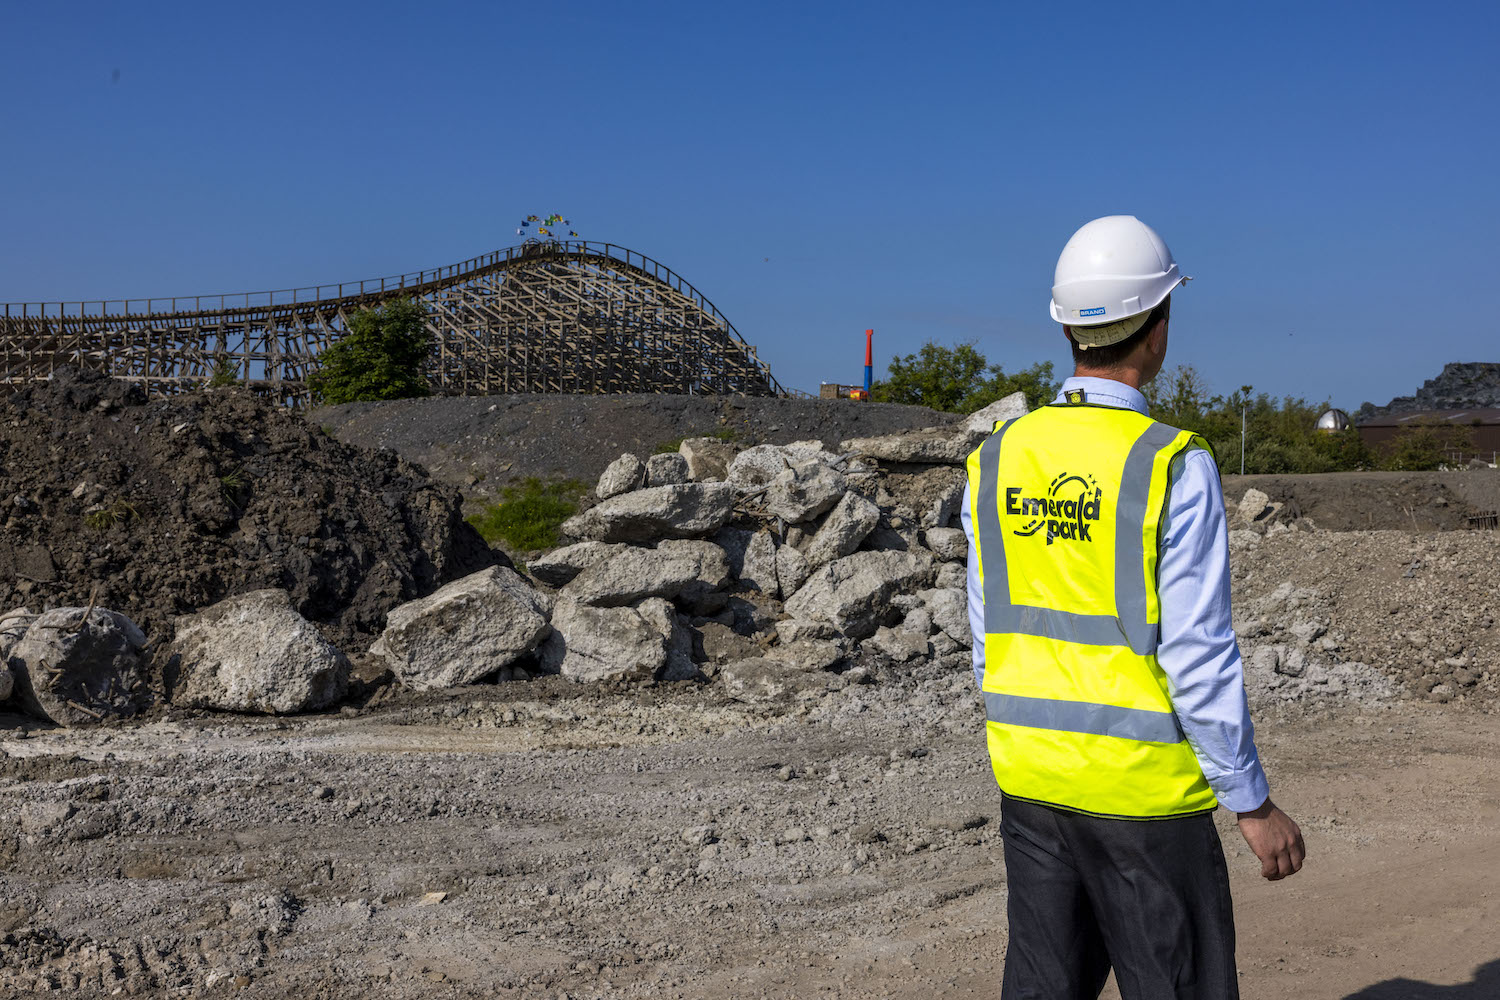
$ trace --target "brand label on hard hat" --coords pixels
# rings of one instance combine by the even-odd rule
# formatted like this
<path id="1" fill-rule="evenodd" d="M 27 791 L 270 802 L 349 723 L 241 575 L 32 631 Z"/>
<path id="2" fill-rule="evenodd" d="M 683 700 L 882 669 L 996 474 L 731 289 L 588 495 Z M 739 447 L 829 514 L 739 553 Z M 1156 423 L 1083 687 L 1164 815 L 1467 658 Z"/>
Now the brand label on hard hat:
<path id="1" fill-rule="evenodd" d="M 1078 315 L 1082 317 L 1101 316 L 1106 314 L 1106 307 L 1100 306 L 1086 309 L 1079 310 Z"/>

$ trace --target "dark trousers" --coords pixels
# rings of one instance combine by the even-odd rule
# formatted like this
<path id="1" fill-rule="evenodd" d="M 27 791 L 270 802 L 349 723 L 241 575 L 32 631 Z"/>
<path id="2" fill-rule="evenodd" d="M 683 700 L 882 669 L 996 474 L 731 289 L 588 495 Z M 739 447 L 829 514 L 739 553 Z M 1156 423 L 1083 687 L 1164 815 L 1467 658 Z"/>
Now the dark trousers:
<path id="1" fill-rule="evenodd" d="M 1226 864 L 1218 834 L 1210 814 L 1163 820 L 1133 821 L 1087 816 L 1007 797 L 1003 800 L 1001 828 L 1009 889 L 1009 941 L 1001 1000 L 1096 1000 L 1113 966 L 1123 1000 L 1238 1000 L 1233 919 Z"/>

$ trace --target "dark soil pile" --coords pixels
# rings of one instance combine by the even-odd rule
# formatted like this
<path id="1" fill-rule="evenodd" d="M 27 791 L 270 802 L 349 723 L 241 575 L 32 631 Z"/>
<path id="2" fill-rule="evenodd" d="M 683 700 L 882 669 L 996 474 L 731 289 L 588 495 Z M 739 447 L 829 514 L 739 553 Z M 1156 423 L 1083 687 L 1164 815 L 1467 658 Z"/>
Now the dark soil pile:
<path id="1" fill-rule="evenodd" d="M 388 447 L 428 468 L 434 476 L 467 487 L 465 492 L 479 499 L 488 498 L 503 484 L 525 477 L 576 479 L 592 486 L 607 465 L 625 451 L 644 457 L 688 437 L 722 435 L 739 447 L 817 439 L 833 450 L 842 440 L 952 423 L 960 417 L 923 407 L 841 400 L 652 395 L 523 394 L 485 397 L 441 397 L 373 403 L 355 403 L 313 410 L 308 419 L 344 441 L 366 447 Z"/>
<path id="2" fill-rule="evenodd" d="M 375 638 L 391 608 L 495 562 L 498 558 L 461 516 L 458 494 L 389 451 L 369 451 L 333 440 L 300 417 L 239 390 L 215 390 L 147 401 L 139 387 L 91 372 L 63 369 L 48 383 L 28 388 L 5 400 L 0 431 L 0 608 L 87 604 L 97 585 L 97 604 L 131 616 L 154 641 L 167 638 L 174 616 L 203 608 L 233 594 L 269 587 L 287 589 L 299 611 L 345 649 L 362 650 Z"/>

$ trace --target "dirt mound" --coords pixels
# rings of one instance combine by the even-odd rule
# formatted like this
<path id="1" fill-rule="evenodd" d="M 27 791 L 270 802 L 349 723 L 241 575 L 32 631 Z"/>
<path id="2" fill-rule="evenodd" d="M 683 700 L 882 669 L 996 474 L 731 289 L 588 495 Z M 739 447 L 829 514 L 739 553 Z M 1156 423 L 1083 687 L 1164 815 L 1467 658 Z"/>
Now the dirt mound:
<path id="1" fill-rule="evenodd" d="M 1225 475 L 1224 492 L 1230 506 L 1236 505 L 1250 487 L 1265 492 L 1272 502 L 1288 505 L 1295 503 L 1297 516 L 1310 518 L 1319 529 L 1335 531 L 1382 530 L 1429 532 L 1466 529 L 1469 515 L 1500 508 L 1500 471 L 1486 469 L 1442 472 L 1351 472 L 1302 475 Z"/>
<path id="2" fill-rule="evenodd" d="M 923 407 L 817 399 L 635 395 L 526 394 L 484 397 L 443 397 L 375 403 L 356 403 L 313 410 L 308 419 L 343 441 L 371 448 L 390 447 L 409 460 L 422 463 L 434 476 L 472 487 L 466 491 L 481 496 L 508 482 L 528 476 L 572 478 L 592 485 L 607 465 L 625 451 L 644 456 L 686 437 L 719 435 L 741 447 L 816 439 L 835 450 L 841 440 L 951 423 L 961 418 Z"/>
<path id="3" fill-rule="evenodd" d="M 298 610 L 343 647 L 359 651 L 372 642 L 390 608 L 495 562 L 497 557 L 461 517 L 459 496 L 391 452 L 370 452 L 335 441 L 296 415 L 239 390 L 219 390 L 151 400 L 129 383 L 88 372 L 63 369 L 49 383 L 25 389 L 5 401 L 0 436 L 0 502 L 5 520 L 0 543 L 0 607 L 97 603 L 128 615 L 154 639 L 166 638 L 172 617 L 204 607 L 232 594 L 272 587 L 288 590 Z"/>

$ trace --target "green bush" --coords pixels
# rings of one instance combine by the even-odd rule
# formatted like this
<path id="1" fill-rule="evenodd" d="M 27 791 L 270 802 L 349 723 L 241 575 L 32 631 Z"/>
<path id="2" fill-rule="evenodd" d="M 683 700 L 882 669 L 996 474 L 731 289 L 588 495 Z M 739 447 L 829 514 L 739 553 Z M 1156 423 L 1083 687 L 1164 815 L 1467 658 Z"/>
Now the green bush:
<path id="1" fill-rule="evenodd" d="M 237 384 L 239 380 L 239 368 L 237 363 L 225 352 L 220 351 L 215 354 L 211 372 L 211 376 L 207 384 L 208 388 L 220 388 L 231 387 Z"/>
<path id="2" fill-rule="evenodd" d="M 350 402 L 400 399 L 430 395 L 430 388 L 421 370 L 431 351 L 431 335 L 425 326 L 426 306 L 417 300 L 405 299 L 391 302 L 377 309 L 360 310 L 349 317 L 347 334 L 319 356 L 320 368 L 308 378 L 309 387 L 318 402 L 331 405 Z"/>
<path id="3" fill-rule="evenodd" d="M 928 340 L 917 354 L 891 358 L 886 379 L 873 383 L 871 396 L 874 401 L 926 406 L 948 412 L 971 413 L 1016 391 L 1023 391 L 1031 408 L 1053 401 L 1058 391 L 1052 362 L 1042 362 L 1008 375 L 1000 365 L 988 363 L 972 342 L 959 344 L 950 348 Z"/>
<path id="4" fill-rule="evenodd" d="M 1402 428 L 1392 440 L 1381 448 L 1381 464 L 1384 469 L 1406 471 L 1433 471 L 1449 460 L 1449 452 L 1471 452 L 1474 446 L 1471 428 L 1438 420 L 1417 420 Z"/>
<path id="5" fill-rule="evenodd" d="M 558 529 L 563 521 L 576 512 L 578 500 L 588 488 L 577 480 L 561 480 L 545 482 L 535 477 L 528 477 L 518 486 L 507 486 L 502 490 L 500 502 L 467 519 L 491 545 L 499 541 L 517 552 L 551 548 L 558 544 Z"/>

